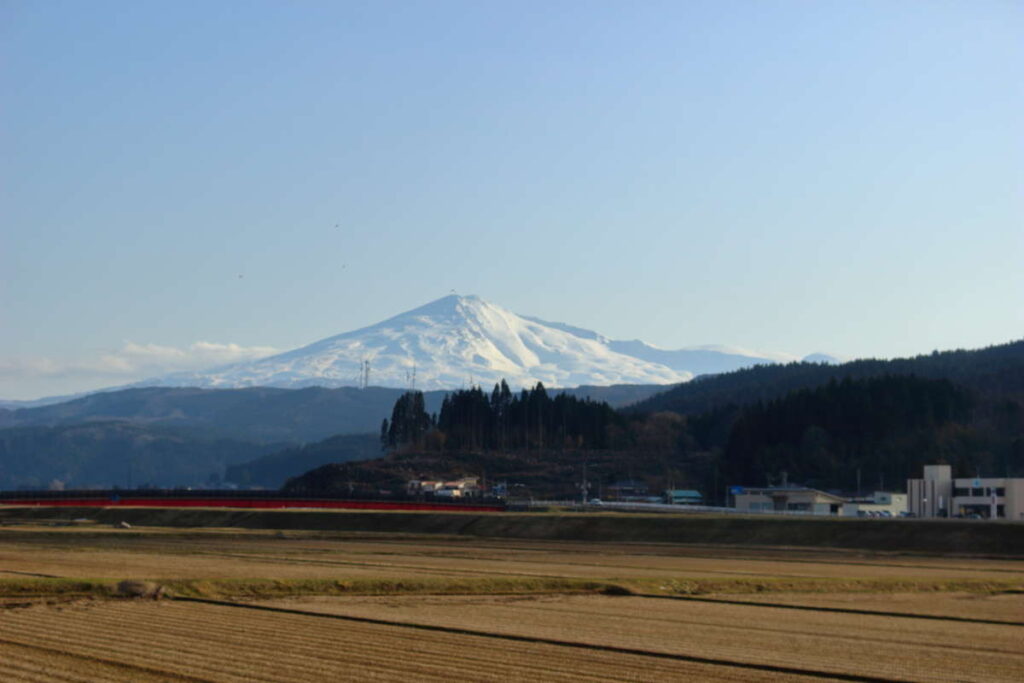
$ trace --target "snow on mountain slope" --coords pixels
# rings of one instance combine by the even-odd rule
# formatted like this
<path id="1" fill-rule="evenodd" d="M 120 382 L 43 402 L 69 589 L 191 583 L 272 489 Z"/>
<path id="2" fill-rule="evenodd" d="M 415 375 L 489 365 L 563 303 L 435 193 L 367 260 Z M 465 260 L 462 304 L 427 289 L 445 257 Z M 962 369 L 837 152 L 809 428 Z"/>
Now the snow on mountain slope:
<path id="1" fill-rule="evenodd" d="M 816 363 L 840 364 L 848 360 L 841 357 L 825 353 L 818 352 L 807 355 L 801 359 L 805 362 Z"/>
<path id="2" fill-rule="evenodd" d="M 557 322 L 551 322 L 528 316 L 523 316 L 528 320 L 547 326 L 562 330 L 580 337 L 599 341 L 613 351 L 636 358 L 664 365 L 674 370 L 691 373 L 695 375 L 726 372 L 758 364 L 783 363 L 799 361 L 799 357 L 789 354 L 773 352 L 759 352 L 736 347 L 717 345 L 703 345 L 674 350 L 663 349 L 639 340 L 611 340 L 596 332 Z"/>
<path id="3" fill-rule="evenodd" d="M 525 318 L 473 296 L 451 295 L 371 326 L 331 337 L 289 352 L 198 373 L 180 373 L 140 383 L 146 385 L 218 387 L 263 386 L 294 387 L 314 385 L 339 386 L 359 384 L 363 361 L 369 361 L 371 385 L 403 387 L 414 385 L 419 389 L 448 389 L 477 384 L 487 387 L 505 378 L 514 389 L 540 382 L 553 387 L 572 387 L 580 385 L 641 384 L 668 384 L 689 381 L 692 372 L 618 352 L 600 335 L 576 328 Z"/>
<path id="4" fill-rule="evenodd" d="M 755 365 L 794 361 L 800 359 L 782 354 L 764 354 L 731 347 L 711 346 L 692 347 L 675 350 L 667 350 L 656 347 L 639 340 L 630 341 L 611 341 L 608 346 L 614 351 L 653 362 L 659 363 L 674 369 L 685 369 L 697 375 L 726 372 Z"/>
<path id="5" fill-rule="evenodd" d="M 754 365 L 801 360 L 789 354 L 756 352 L 736 347 L 700 346 L 674 350 L 662 349 L 638 340 L 618 341 L 586 329 L 517 314 L 473 296 L 451 295 L 371 326 L 330 337 L 301 348 L 257 360 L 242 362 L 203 372 L 178 373 L 142 382 L 132 386 L 192 386 L 218 388 L 261 386 L 293 388 L 317 385 L 331 387 L 361 385 L 364 361 L 370 364 L 369 384 L 386 387 L 431 389 L 453 389 L 474 385 L 488 387 L 504 379 L 515 389 L 541 382 L 550 387 L 570 388 L 582 385 L 643 384 L 671 384 L 687 381 L 697 374 L 720 373 Z M 832 363 L 832 357 L 817 353 L 807 360 Z"/>

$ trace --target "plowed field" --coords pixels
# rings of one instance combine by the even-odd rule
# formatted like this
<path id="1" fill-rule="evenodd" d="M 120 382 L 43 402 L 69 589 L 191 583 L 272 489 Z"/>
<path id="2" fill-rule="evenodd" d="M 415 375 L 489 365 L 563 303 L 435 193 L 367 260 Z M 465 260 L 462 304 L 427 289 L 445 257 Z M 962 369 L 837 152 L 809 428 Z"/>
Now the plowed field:
<path id="1" fill-rule="evenodd" d="M 70 673 L 70 680 L 84 680 L 79 673 L 88 670 L 88 680 L 141 680 L 161 672 L 168 678 L 222 681 L 426 680 L 525 681 L 595 680 L 622 681 L 720 680 L 724 681 L 797 680 L 774 672 L 530 642 L 516 642 L 483 636 L 425 631 L 401 627 L 330 620 L 307 616 L 260 612 L 221 606 L 174 603 L 108 603 L 56 612 L 51 607 L 8 610 L 0 616 L 0 654 L 0 674 L 4 681 L 57 680 L 56 673 Z"/>
<path id="2" fill-rule="evenodd" d="M 0 681 L 200 680 L 205 681 L 439 680 L 569 680 L 708 681 L 805 680 L 1024 681 L 1024 561 L 829 550 L 535 541 L 351 533 L 26 527 L 0 528 Z M 118 581 L 135 578 L 167 587 L 171 599 L 119 599 Z"/>
<path id="3" fill-rule="evenodd" d="M 573 641 L 694 656 L 706 656 L 758 665 L 797 666 L 809 670 L 915 680 L 1018 680 L 1024 670 L 1024 627 L 982 624 L 962 624 L 955 628 L 941 621 L 823 612 L 804 612 L 768 607 L 629 597 L 577 596 L 554 596 L 538 598 L 474 598 L 405 596 L 384 598 L 317 598 L 274 601 L 265 604 L 302 610 L 548 638 L 565 638 Z"/>

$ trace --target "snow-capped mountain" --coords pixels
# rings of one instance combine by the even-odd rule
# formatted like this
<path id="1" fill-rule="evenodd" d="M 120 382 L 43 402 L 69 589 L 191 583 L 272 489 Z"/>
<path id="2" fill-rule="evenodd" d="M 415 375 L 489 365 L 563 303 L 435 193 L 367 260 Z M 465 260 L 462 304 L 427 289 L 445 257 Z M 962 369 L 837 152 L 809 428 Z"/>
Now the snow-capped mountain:
<path id="1" fill-rule="evenodd" d="M 139 383 L 148 386 L 192 386 L 225 388 L 251 386 L 296 387 L 318 385 L 331 387 L 363 384 L 368 367 L 368 383 L 377 386 L 452 389 L 474 384 L 488 387 L 504 379 L 514 388 L 532 385 L 539 381 L 550 387 L 623 384 L 670 384 L 688 381 L 693 375 L 791 359 L 733 349 L 706 347 L 668 351 L 637 341 L 613 341 L 593 331 L 522 316 L 473 296 L 451 295 L 371 326 L 321 340 L 307 346 L 273 356 L 194 373 L 179 373 Z"/>

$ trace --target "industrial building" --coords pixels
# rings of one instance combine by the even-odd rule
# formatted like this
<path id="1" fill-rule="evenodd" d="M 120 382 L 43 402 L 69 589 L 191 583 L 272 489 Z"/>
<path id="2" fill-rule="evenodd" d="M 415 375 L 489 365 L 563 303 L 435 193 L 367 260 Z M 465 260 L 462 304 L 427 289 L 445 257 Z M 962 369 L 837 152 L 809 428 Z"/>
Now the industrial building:
<path id="1" fill-rule="evenodd" d="M 943 517 L 960 517 L 1015 520 L 1024 522 L 1024 478 L 1003 478 L 979 477 L 953 478 L 951 465 L 926 465 L 921 478 L 907 480 L 908 510 L 916 517 L 930 518 Z"/>

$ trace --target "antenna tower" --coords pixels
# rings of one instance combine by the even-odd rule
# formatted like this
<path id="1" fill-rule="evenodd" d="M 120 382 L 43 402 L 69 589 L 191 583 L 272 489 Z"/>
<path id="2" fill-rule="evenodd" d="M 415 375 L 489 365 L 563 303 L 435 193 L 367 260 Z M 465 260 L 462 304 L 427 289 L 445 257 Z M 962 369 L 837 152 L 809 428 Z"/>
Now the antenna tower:
<path id="1" fill-rule="evenodd" d="M 360 385 L 362 389 L 366 389 L 369 385 L 370 377 L 370 362 L 368 359 L 364 359 L 361 363 L 360 372 Z"/>

